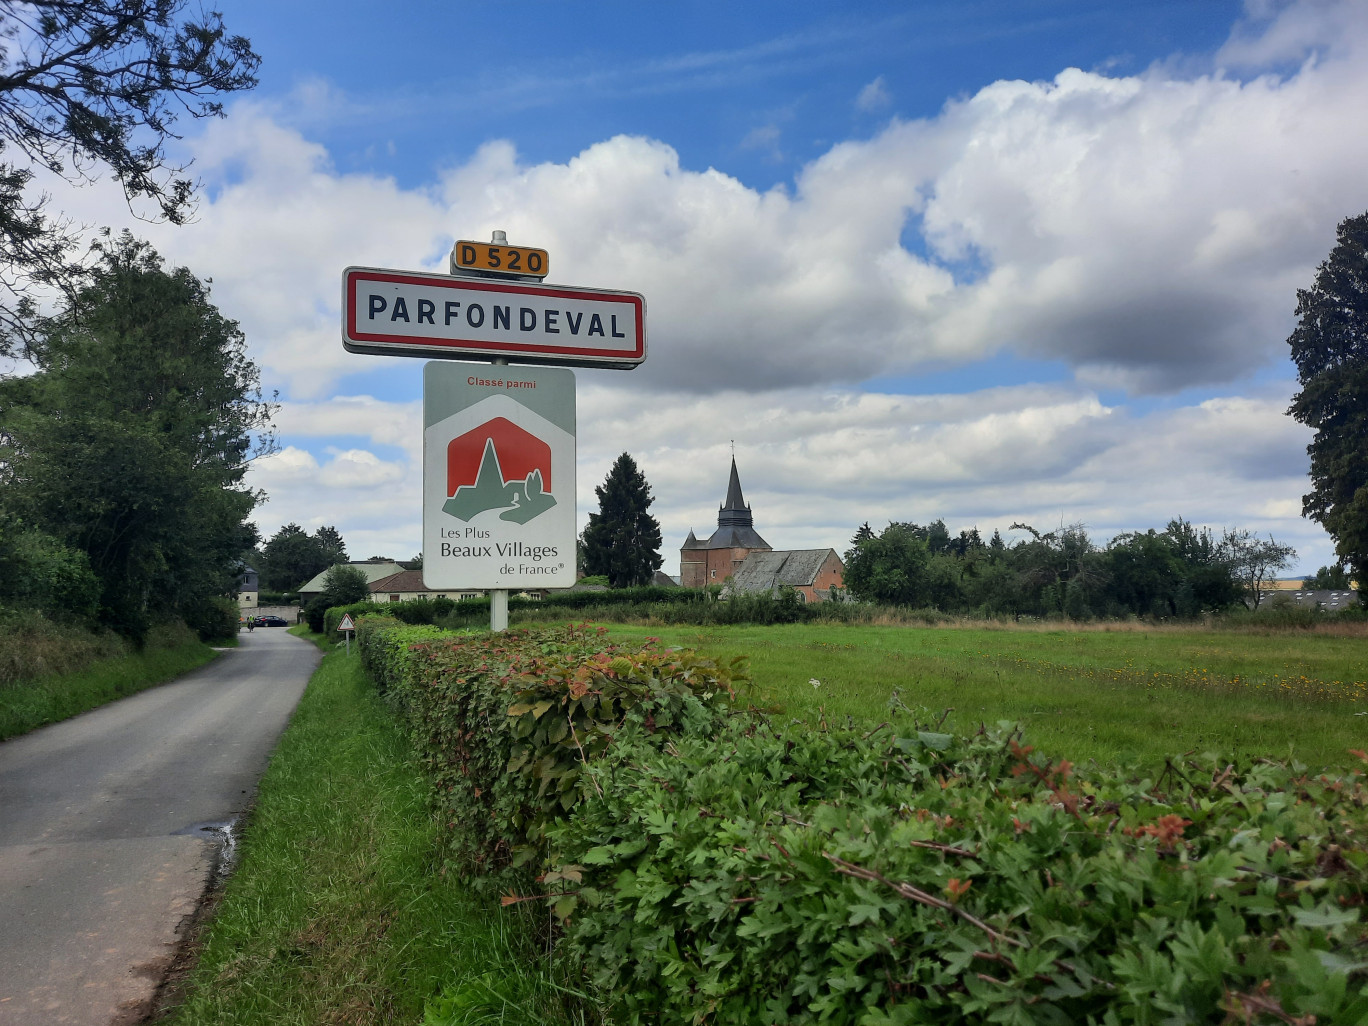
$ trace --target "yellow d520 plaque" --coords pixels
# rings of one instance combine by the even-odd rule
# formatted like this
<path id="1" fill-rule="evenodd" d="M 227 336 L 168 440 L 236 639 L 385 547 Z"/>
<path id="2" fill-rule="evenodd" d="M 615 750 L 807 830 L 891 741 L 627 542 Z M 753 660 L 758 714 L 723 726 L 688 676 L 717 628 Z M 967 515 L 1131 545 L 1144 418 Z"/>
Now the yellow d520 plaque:
<path id="1" fill-rule="evenodd" d="M 549 270 L 549 256 L 547 251 L 535 248 L 461 240 L 455 243 L 451 256 L 451 265 L 453 273 L 465 270 L 497 274 L 545 277 Z"/>

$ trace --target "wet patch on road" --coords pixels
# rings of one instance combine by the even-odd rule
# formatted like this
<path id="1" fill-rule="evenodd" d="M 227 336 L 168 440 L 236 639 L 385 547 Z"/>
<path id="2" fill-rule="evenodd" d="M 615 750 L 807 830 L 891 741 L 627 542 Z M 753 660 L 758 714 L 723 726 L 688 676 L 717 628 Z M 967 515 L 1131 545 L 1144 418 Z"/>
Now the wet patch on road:
<path id="1" fill-rule="evenodd" d="M 233 817 L 227 820 L 195 823 L 173 832 L 173 836 L 187 835 L 217 842 L 217 849 L 212 866 L 212 886 L 220 885 L 231 874 L 237 855 L 236 825 L 239 817 Z"/>

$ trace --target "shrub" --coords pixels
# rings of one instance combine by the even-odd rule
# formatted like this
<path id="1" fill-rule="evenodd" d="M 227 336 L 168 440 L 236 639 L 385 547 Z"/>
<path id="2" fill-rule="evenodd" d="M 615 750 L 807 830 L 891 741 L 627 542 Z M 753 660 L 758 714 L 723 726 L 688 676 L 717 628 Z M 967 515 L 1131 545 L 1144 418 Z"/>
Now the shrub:
<path id="1" fill-rule="evenodd" d="M 241 611 L 235 600 L 221 596 L 209 596 L 192 600 L 181 607 L 178 611 L 180 618 L 202 641 L 228 640 L 237 634 Z"/>
<path id="2" fill-rule="evenodd" d="M 619 735 L 611 758 L 590 763 L 573 814 L 548 830 L 555 863 L 542 882 L 567 928 L 559 950 L 568 965 L 581 967 L 621 1022 L 944 1024 L 958 1023 L 1363 1022 L 1368 1015 L 1365 963 L 1365 774 L 1319 780 L 1265 761 L 1241 768 L 1194 761 L 1143 781 L 1096 769 L 1081 781 L 1068 764 L 1043 760 L 1006 729 L 965 740 L 910 727 L 896 737 L 884 732 L 776 730 L 762 722 L 738 718 L 716 737 L 684 736 L 663 747 L 636 733 Z"/>
<path id="3" fill-rule="evenodd" d="M 381 687 L 404 709 L 433 781 L 440 819 L 445 825 L 454 868 L 467 879 L 522 866 L 539 866 L 545 826 L 573 808 L 583 762 L 603 755 L 619 732 L 632 723 L 654 738 L 710 728 L 740 672 L 681 651 L 629 650 L 606 643 L 600 632 L 572 626 L 435 638 L 414 633 L 425 629 L 369 618 L 360 621 L 361 656 Z"/>
<path id="4" fill-rule="evenodd" d="M 34 611 L 0 610 L 0 686 L 12 685 L 50 675 L 76 672 L 98 660 L 126 654 L 127 645 L 111 632 L 96 632 L 76 626 L 56 623 Z"/>
<path id="5" fill-rule="evenodd" d="M 6 515 L 0 513 L 0 602 L 10 606 L 41 611 L 48 619 L 66 622 L 78 622 L 92 619 L 97 609 L 100 584 L 90 566 L 87 555 L 40 531 L 23 529 L 23 525 Z"/>
<path id="6" fill-rule="evenodd" d="M 331 607 L 331 603 L 325 596 L 320 594 L 309 600 L 305 605 L 303 611 L 310 630 L 315 633 L 327 633 L 325 618 Z"/>
<path id="7" fill-rule="evenodd" d="M 299 592 L 260 591 L 258 595 L 258 603 L 262 606 L 296 605 L 299 601 Z"/>

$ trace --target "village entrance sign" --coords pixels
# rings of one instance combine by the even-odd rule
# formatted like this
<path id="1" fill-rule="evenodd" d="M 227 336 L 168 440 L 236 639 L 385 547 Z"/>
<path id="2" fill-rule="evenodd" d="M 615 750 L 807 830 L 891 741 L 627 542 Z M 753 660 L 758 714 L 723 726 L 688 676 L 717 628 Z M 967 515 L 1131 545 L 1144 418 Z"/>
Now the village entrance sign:
<path id="1" fill-rule="evenodd" d="M 546 251 L 508 245 L 503 232 L 494 232 L 492 243 L 456 242 L 448 275 L 361 267 L 346 267 L 342 282 L 342 337 L 348 352 L 433 358 L 424 368 L 423 581 L 428 590 L 490 590 L 492 630 L 506 628 L 508 591 L 573 585 L 576 571 L 576 411 L 574 367 L 633 369 L 646 357 L 645 300 L 637 293 L 544 284 L 538 280 L 550 263 Z M 487 360 L 494 366 L 453 362 Z"/>

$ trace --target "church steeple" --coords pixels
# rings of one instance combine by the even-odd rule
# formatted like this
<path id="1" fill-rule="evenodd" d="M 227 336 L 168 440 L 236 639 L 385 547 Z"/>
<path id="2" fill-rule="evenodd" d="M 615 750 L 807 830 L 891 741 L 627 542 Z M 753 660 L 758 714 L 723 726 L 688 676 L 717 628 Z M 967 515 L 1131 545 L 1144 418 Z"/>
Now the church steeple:
<path id="1" fill-rule="evenodd" d="M 734 455 L 731 462 L 729 483 L 725 503 L 719 507 L 718 524 L 719 528 L 728 527 L 753 527 L 753 518 L 751 509 L 744 500 Z"/>
<path id="2" fill-rule="evenodd" d="M 725 502 L 719 507 L 717 531 L 711 536 L 706 544 L 706 548 L 717 548 L 770 549 L 769 544 L 754 531 L 752 510 L 745 502 L 734 455 L 731 464 L 728 488 Z"/>
<path id="3" fill-rule="evenodd" d="M 681 582 L 685 587 L 702 588 L 708 584 L 722 584 L 753 551 L 772 551 L 772 547 L 754 530 L 751 509 L 745 502 L 733 451 L 725 502 L 719 507 L 717 530 L 705 541 L 697 539 L 691 529 L 681 549 Z"/>
<path id="4" fill-rule="evenodd" d="M 746 505 L 746 500 L 741 493 L 741 478 L 736 472 L 736 457 L 732 456 L 732 477 L 726 484 L 726 502 L 717 508 L 719 513 L 746 511 L 746 523 L 750 525 L 751 507 Z M 717 523 L 723 523 L 719 519 Z"/>

